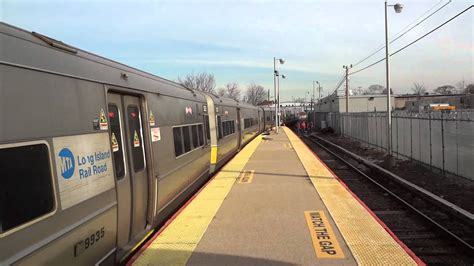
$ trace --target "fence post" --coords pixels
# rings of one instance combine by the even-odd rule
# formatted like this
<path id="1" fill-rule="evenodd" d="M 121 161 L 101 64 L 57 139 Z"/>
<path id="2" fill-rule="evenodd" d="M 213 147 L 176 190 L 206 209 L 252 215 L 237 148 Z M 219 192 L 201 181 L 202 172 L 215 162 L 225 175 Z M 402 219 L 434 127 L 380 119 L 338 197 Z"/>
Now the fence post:
<path id="1" fill-rule="evenodd" d="M 458 134 L 459 136 L 458 128 L 458 124 L 459 118 L 456 113 L 455 119 L 456 129 L 456 174 L 459 175 L 459 158 L 458 141 Z"/>
<path id="2" fill-rule="evenodd" d="M 445 168 L 445 153 L 444 136 L 444 111 L 441 111 L 441 130 L 442 148 L 442 166 L 443 174 L 446 175 Z"/>
<path id="3" fill-rule="evenodd" d="M 411 112 L 410 115 L 410 158 L 413 159 L 413 139 L 412 124 L 413 118 Z"/>
<path id="4" fill-rule="evenodd" d="M 413 117 L 411 113 L 410 114 L 410 158 L 414 159 L 413 158 Z"/>
<path id="5" fill-rule="evenodd" d="M 398 115 L 396 118 L 396 126 L 397 130 L 396 135 L 396 143 L 397 141 L 396 149 L 396 154 L 398 159 L 399 157 L 399 132 Z"/>
<path id="6" fill-rule="evenodd" d="M 370 134 L 369 127 L 369 123 L 368 114 L 370 113 L 365 113 L 365 115 L 367 126 L 367 136 L 366 134 L 367 138 L 366 143 L 370 143 Z"/>
<path id="7" fill-rule="evenodd" d="M 431 128 L 431 111 L 429 111 L 429 135 L 430 151 L 430 167 L 432 171 L 432 145 Z"/>
<path id="8" fill-rule="evenodd" d="M 378 140 L 377 135 L 378 137 L 377 130 L 378 132 L 377 120 L 376 113 L 374 113 L 374 117 L 373 115 L 375 122 L 375 146 L 378 147 L 379 147 L 378 144 Z"/>

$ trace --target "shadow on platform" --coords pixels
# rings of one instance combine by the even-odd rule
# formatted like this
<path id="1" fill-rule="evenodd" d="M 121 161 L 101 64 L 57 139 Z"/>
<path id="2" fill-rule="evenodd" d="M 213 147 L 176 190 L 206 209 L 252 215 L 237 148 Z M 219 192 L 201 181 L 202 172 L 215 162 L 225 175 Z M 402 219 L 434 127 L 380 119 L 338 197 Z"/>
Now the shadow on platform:
<path id="1" fill-rule="evenodd" d="M 156 250 L 153 252 L 157 252 L 156 257 L 159 258 L 156 262 L 151 261 L 148 259 L 145 261 L 136 260 L 132 265 L 181 265 L 185 262 L 185 265 L 263 265 L 286 266 L 292 266 L 297 264 L 268 259 L 224 254 L 205 253 L 199 252 L 193 252 L 190 258 L 190 251 L 174 250 L 162 250 Z M 190 259 L 186 260 L 187 256 Z"/>

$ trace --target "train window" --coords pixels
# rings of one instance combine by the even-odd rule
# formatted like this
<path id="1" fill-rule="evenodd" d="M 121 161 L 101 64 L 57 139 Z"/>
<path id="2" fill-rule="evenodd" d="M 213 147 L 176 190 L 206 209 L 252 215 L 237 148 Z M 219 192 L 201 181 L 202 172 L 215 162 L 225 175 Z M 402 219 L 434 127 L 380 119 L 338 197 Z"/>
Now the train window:
<path id="1" fill-rule="evenodd" d="M 193 147 L 196 148 L 200 146 L 198 140 L 198 132 L 197 125 L 193 125 L 192 127 L 191 125 L 191 130 L 193 143 Z"/>
<path id="2" fill-rule="evenodd" d="M 119 111 L 116 105 L 109 104 L 108 106 L 110 126 L 111 132 L 111 136 L 113 155 L 115 166 L 116 177 L 118 180 L 122 179 L 125 175 L 124 158 L 122 140 L 122 135 L 121 131 L 120 122 Z"/>
<path id="3" fill-rule="evenodd" d="M 249 127 L 249 120 L 248 119 L 244 119 L 244 129 Z"/>
<path id="4" fill-rule="evenodd" d="M 203 146 L 204 145 L 203 130 L 203 125 L 201 124 L 199 125 L 198 126 L 198 136 L 199 146 Z"/>
<path id="5" fill-rule="evenodd" d="M 182 132 L 181 127 L 177 127 L 173 128 L 173 135 L 174 141 L 175 155 L 176 157 L 179 156 L 184 153 L 183 151 L 182 136 Z"/>
<path id="6" fill-rule="evenodd" d="M 134 106 L 128 106 L 127 111 L 128 115 L 129 133 L 132 145 L 132 159 L 135 173 L 144 169 L 144 161 L 143 146 L 143 142 L 141 134 L 141 130 L 140 113 L 138 107 Z"/>
<path id="7" fill-rule="evenodd" d="M 54 197 L 48 147 L 44 144 L 36 144 L 27 146 L 13 147 L 0 149 L 0 168 L 2 172 L 0 180 L 0 234 L 20 225 L 33 220 L 54 210 Z"/>
<path id="8" fill-rule="evenodd" d="M 210 116 L 206 115 L 204 117 L 205 124 L 206 136 L 207 143 L 210 143 L 210 132 L 209 117 Z"/>
<path id="9" fill-rule="evenodd" d="M 190 151 L 191 149 L 191 145 L 190 130 L 189 132 L 190 127 L 189 126 L 186 126 L 182 127 L 183 132 L 184 150 L 186 152 Z"/>
<path id="10" fill-rule="evenodd" d="M 228 135 L 229 135 L 229 130 L 227 129 L 229 129 L 228 125 L 228 121 L 223 121 L 225 122 L 222 122 L 223 131 L 223 135 L 224 137 Z"/>
<path id="11" fill-rule="evenodd" d="M 221 117 L 222 116 L 217 116 L 217 120 L 218 134 L 218 139 L 221 139 L 223 137 L 222 132 Z"/>
<path id="12" fill-rule="evenodd" d="M 235 133 L 235 122 L 232 120 L 228 121 L 226 121 L 221 124 L 223 124 L 224 132 L 224 136 L 226 136 Z"/>
<path id="13" fill-rule="evenodd" d="M 244 119 L 244 128 L 248 128 L 252 126 L 257 124 L 256 120 L 252 118 L 248 118 Z"/>

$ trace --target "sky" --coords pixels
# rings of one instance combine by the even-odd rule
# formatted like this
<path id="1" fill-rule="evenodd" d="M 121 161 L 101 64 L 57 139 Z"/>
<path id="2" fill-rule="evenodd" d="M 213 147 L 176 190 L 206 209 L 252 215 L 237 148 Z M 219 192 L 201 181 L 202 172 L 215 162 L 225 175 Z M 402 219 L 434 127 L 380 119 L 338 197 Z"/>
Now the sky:
<path id="1" fill-rule="evenodd" d="M 323 88 L 323 96 L 333 92 L 344 72 L 343 65 L 354 64 L 384 45 L 384 0 L 273 0 L 202 0 L 165 0 L 161 1 L 129 0 L 0 0 L 0 20 L 26 30 L 38 32 L 84 50 L 106 57 L 165 78 L 173 80 L 191 73 L 207 72 L 215 75 L 218 88 L 229 82 L 238 82 L 242 91 L 252 82 L 262 85 L 273 93 L 273 57 L 285 58 L 285 64 L 277 66 L 288 78 L 280 81 L 281 101 L 290 100 L 294 97 L 305 97 L 306 92 L 313 93 L 313 81 L 318 80 Z M 454 85 L 463 80 L 468 84 L 473 82 L 474 74 L 473 62 L 474 54 L 473 32 L 474 17 L 472 8 L 458 18 L 391 58 L 391 86 L 396 93 L 410 93 L 414 82 L 424 84 L 428 90 L 447 84 Z M 439 7 L 450 0 L 400 0 L 404 7 L 403 12 L 397 14 L 391 8 L 388 13 L 389 37 L 403 30 L 430 9 Z M 394 52 L 473 4 L 468 0 L 454 0 L 439 12 L 390 45 L 390 50 Z M 349 88 L 367 87 L 372 84 L 385 84 L 385 64 L 382 62 L 366 70 L 350 76 Z M 354 71 L 385 57 L 382 51 L 350 70 Z"/>

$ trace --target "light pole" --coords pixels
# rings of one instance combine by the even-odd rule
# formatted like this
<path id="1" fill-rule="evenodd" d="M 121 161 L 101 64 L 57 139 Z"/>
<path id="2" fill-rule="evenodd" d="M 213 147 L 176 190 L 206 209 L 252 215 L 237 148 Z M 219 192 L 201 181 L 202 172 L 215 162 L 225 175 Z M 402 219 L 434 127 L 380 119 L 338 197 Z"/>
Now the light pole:
<path id="1" fill-rule="evenodd" d="M 280 102 L 279 98 L 280 94 L 280 86 L 279 79 L 280 73 L 278 73 L 277 76 L 277 98 L 278 108 L 278 112 L 281 112 L 280 107 Z M 278 122 L 277 127 L 277 133 L 280 125 L 280 120 L 281 114 L 277 114 L 278 119 L 277 122 Z M 281 74 L 282 79 L 284 79 L 287 77 L 283 74 Z"/>
<path id="2" fill-rule="evenodd" d="M 273 57 L 274 66 L 274 70 L 273 74 L 274 78 L 274 86 L 275 104 L 275 125 L 277 135 L 278 133 L 278 123 L 277 125 L 278 119 L 278 107 L 279 103 L 277 103 L 277 89 L 276 80 L 278 76 L 278 72 L 276 68 L 276 61 L 278 60 L 280 64 L 284 64 L 284 59 L 282 58 L 277 59 L 276 57 Z"/>
<path id="3" fill-rule="evenodd" d="M 388 19 L 387 21 L 388 6 L 393 6 L 396 13 L 402 13 L 403 5 L 398 3 L 394 5 L 388 5 L 386 0 L 384 5 L 385 13 L 385 45 L 386 77 L 387 100 L 387 151 L 390 158 L 392 153 L 391 136 L 391 122 L 392 124 L 391 117 L 391 102 L 390 79 L 390 75 L 389 56 L 389 52 L 388 29 Z"/>
<path id="4" fill-rule="evenodd" d="M 318 95 L 319 93 L 318 100 L 318 104 L 320 107 L 321 93 L 321 89 L 320 82 L 318 81 L 315 82 L 318 84 Z"/>
<path id="5" fill-rule="evenodd" d="M 313 91 L 311 103 L 311 110 L 313 114 L 314 117 L 315 103 L 315 82 L 313 79 Z"/>
<path id="6" fill-rule="evenodd" d="M 315 83 L 318 84 L 318 95 L 319 93 L 318 102 L 318 106 L 320 106 L 321 91 L 320 82 L 318 81 L 313 81 L 313 99 L 314 97 L 314 88 Z M 313 119 L 313 124 L 315 128 L 316 126 L 316 118 L 315 114 L 316 106 L 316 101 L 314 104 Z"/>
<path id="7" fill-rule="evenodd" d="M 345 70 L 345 81 L 346 85 L 345 89 L 346 103 L 346 113 L 350 112 L 349 111 L 349 83 L 348 72 L 351 67 L 352 69 L 352 64 L 348 65 L 344 65 L 343 67 Z"/>

